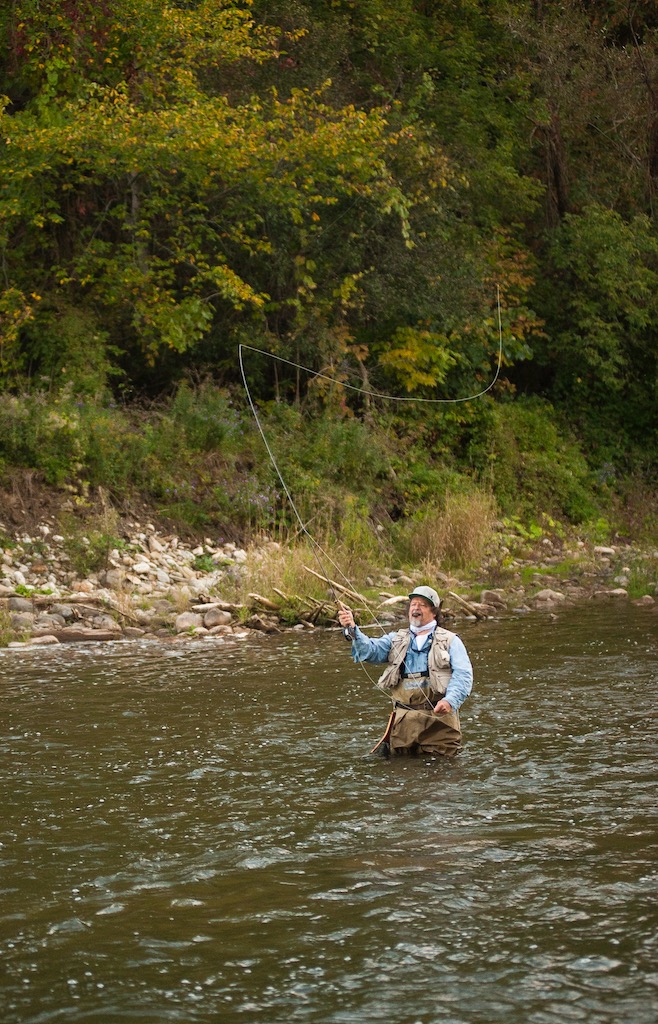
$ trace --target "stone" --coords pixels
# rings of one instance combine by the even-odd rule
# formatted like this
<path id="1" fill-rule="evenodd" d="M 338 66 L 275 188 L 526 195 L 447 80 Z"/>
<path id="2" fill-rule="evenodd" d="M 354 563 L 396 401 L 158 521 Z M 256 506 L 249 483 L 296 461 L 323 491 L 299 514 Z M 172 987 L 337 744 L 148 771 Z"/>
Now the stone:
<path id="1" fill-rule="evenodd" d="M 203 620 L 204 626 L 209 629 L 220 625 L 224 626 L 229 625 L 232 621 L 232 616 L 230 612 L 219 608 L 214 608 L 205 613 Z"/>
<path id="2" fill-rule="evenodd" d="M 616 553 L 615 548 L 611 547 L 599 546 L 595 546 L 593 550 L 594 554 L 605 557 L 613 557 Z"/>
<path id="3" fill-rule="evenodd" d="M 33 603 L 28 599 L 21 597 L 11 597 L 9 601 L 9 607 L 10 611 L 19 612 L 26 612 L 33 613 Z"/>
<path id="4" fill-rule="evenodd" d="M 637 606 L 652 606 L 656 604 L 655 598 L 650 595 L 646 594 L 639 598 L 640 599 L 635 599 L 632 603 Z"/>
<path id="5" fill-rule="evenodd" d="M 13 629 L 17 630 L 30 629 L 32 626 L 35 618 L 32 613 L 24 612 L 16 612 L 11 614 L 11 624 Z"/>
<path id="6" fill-rule="evenodd" d="M 252 629 L 255 629 L 267 633 L 277 633 L 281 632 L 279 625 L 274 621 L 263 616 L 253 615 L 246 621 L 245 625 Z"/>
<path id="7" fill-rule="evenodd" d="M 125 574 L 120 568 L 109 569 L 104 575 L 103 580 L 105 586 L 116 591 L 121 590 L 124 582 Z"/>
<path id="8" fill-rule="evenodd" d="M 124 636 L 129 639 L 135 639 L 145 636 L 146 631 L 140 628 L 132 626 L 126 626 L 123 631 Z"/>
<path id="9" fill-rule="evenodd" d="M 41 630 L 55 627 L 58 628 L 65 626 L 66 622 L 65 618 L 61 615 L 55 614 L 52 611 L 48 613 L 41 613 L 34 619 L 33 628 Z"/>
<path id="10" fill-rule="evenodd" d="M 504 591 L 500 590 L 483 590 L 480 596 L 481 603 L 503 608 L 506 608 L 506 602 L 504 596 Z"/>
<path id="11" fill-rule="evenodd" d="M 39 646 L 56 645 L 60 643 L 60 642 L 56 636 L 52 634 L 41 634 L 43 635 L 33 636 L 30 641 L 30 646 Z"/>
<path id="12" fill-rule="evenodd" d="M 566 600 L 565 594 L 550 589 L 544 589 L 535 594 L 535 601 L 543 602 L 560 603 Z"/>
<path id="13" fill-rule="evenodd" d="M 107 630 L 114 630 L 120 633 L 120 627 L 116 621 L 109 615 L 105 614 L 95 616 L 91 621 L 94 629 Z"/>
<path id="14" fill-rule="evenodd" d="M 59 616 L 66 620 L 70 620 L 74 618 L 74 611 L 70 604 L 62 603 L 57 603 L 50 605 L 49 614 L 53 616 Z"/>
<path id="15" fill-rule="evenodd" d="M 174 626 L 176 633 L 183 633 L 203 626 L 203 617 L 197 613 L 191 612 L 183 612 L 176 617 Z"/>

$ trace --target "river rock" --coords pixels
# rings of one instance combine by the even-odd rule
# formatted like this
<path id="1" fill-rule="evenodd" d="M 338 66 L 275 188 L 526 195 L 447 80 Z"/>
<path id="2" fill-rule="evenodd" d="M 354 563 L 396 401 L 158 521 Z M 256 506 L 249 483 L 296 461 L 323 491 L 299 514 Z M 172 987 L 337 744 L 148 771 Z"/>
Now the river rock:
<path id="1" fill-rule="evenodd" d="M 564 602 L 566 599 L 564 594 L 547 588 L 538 592 L 535 596 L 535 601 L 558 603 Z"/>
<path id="2" fill-rule="evenodd" d="M 114 568 L 106 571 L 103 575 L 103 581 L 105 586 L 112 590 L 118 591 L 122 589 L 125 577 L 124 571 L 118 568 Z"/>
<path id="3" fill-rule="evenodd" d="M 61 628 L 65 626 L 66 622 L 65 618 L 61 615 L 57 614 L 52 610 L 47 613 L 40 613 L 35 619 L 33 625 L 34 630 L 50 630 L 53 628 Z"/>
<path id="4" fill-rule="evenodd" d="M 105 630 L 113 630 L 120 631 L 120 628 L 117 622 L 108 614 L 102 614 L 94 616 L 91 620 L 91 623 L 94 629 Z"/>
<path id="5" fill-rule="evenodd" d="M 62 603 L 56 603 L 50 606 L 49 613 L 52 616 L 58 616 L 67 621 L 74 619 L 74 611 L 70 604 Z"/>
<path id="6" fill-rule="evenodd" d="M 176 617 L 174 626 L 176 633 L 181 633 L 196 629 L 203 626 L 203 618 L 200 614 L 192 612 L 183 612 Z"/>
<path id="7" fill-rule="evenodd" d="M 282 632 L 277 622 L 264 616 L 261 616 L 254 614 L 244 624 L 250 628 L 258 630 L 265 633 L 275 633 Z"/>
<path id="8" fill-rule="evenodd" d="M 482 590 L 480 597 L 481 604 L 492 605 L 499 608 L 506 608 L 506 602 L 503 590 Z"/>
<path id="9" fill-rule="evenodd" d="M 637 606 L 651 606 L 656 604 L 655 598 L 650 595 L 646 594 L 639 598 L 640 599 L 635 599 L 632 603 Z"/>
<path id="10" fill-rule="evenodd" d="M 30 641 L 30 646 L 41 646 L 56 645 L 60 643 L 60 642 L 56 636 L 52 634 L 41 634 L 43 635 L 33 636 Z"/>
<path id="11" fill-rule="evenodd" d="M 229 625 L 232 621 L 232 616 L 230 612 L 219 608 L 212 608 L 204 615 L 203 620 L 204 626 L 209 629 L 220 625 L 224 626 Z"/>
<path id="12" fill-rule="evenodd" d="M 32 627 L 35 617 L 33 613 L 23 612 L 16 612 L 11 614 L 11 622 L 12 628 L 18 630 L 29 629 Z"/>
<path id="13" fill-rule="evenodd" d="M 28 599 L 21 597 L 11 597 L 9 601 L 9 610 L 15 612 L 26 612 L 30 613 L 33 612 L 33 603 Z"/>

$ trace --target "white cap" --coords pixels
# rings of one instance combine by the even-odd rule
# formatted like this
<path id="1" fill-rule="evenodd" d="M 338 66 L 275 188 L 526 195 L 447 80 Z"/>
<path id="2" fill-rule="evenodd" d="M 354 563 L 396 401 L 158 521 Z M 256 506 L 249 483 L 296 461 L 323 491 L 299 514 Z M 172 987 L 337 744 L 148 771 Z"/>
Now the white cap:
<path id="1" fill-rule="evenodd" d="M 432 604 L 432 606 L 438 608 L 441 604 L 441 600 L 437 592 L 429 586 L 418 586 L 408 595 L 410 599 L 414 597 L 420 597 L 426 600 Z"/>

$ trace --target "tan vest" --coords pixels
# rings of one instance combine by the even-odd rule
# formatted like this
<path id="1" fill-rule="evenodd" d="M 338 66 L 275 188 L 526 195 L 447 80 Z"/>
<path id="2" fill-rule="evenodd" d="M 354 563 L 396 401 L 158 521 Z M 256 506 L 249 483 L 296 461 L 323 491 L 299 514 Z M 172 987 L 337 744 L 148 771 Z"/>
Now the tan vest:
<path id="1" fill-rule="evenodd" d="M 435 704 L 445 693 L 452 674 L 450 665 L 449 648 L 452 640 L 456 634 L 437 626 L 434 631 L 428 658 L 429 678 L 415 681 L 411 678 L 403 679 L 402 674 L 405 659 L 412 637 L 411 631 L 407 628 L 398 631 L 393 638 L 387 666 L 376 684 L 394 700 L 408 706 Z"/>

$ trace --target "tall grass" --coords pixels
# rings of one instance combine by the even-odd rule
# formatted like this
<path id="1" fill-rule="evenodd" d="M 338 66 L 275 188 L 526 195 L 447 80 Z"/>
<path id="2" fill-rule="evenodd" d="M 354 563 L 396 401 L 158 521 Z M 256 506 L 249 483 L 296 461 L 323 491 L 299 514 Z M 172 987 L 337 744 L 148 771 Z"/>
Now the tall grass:
<path id="1" fill-rule="evenodd" d="M 462 569 L 477 565 L 483 558 L 493 538 L 497 509 L 495 500 L 491 494 L 482 490 L 475 490 L 469 493 L 447 491 L 439 507 L 417 514 L 406 525 L 404 540 L 413 562 L 437 569 Z"/>

